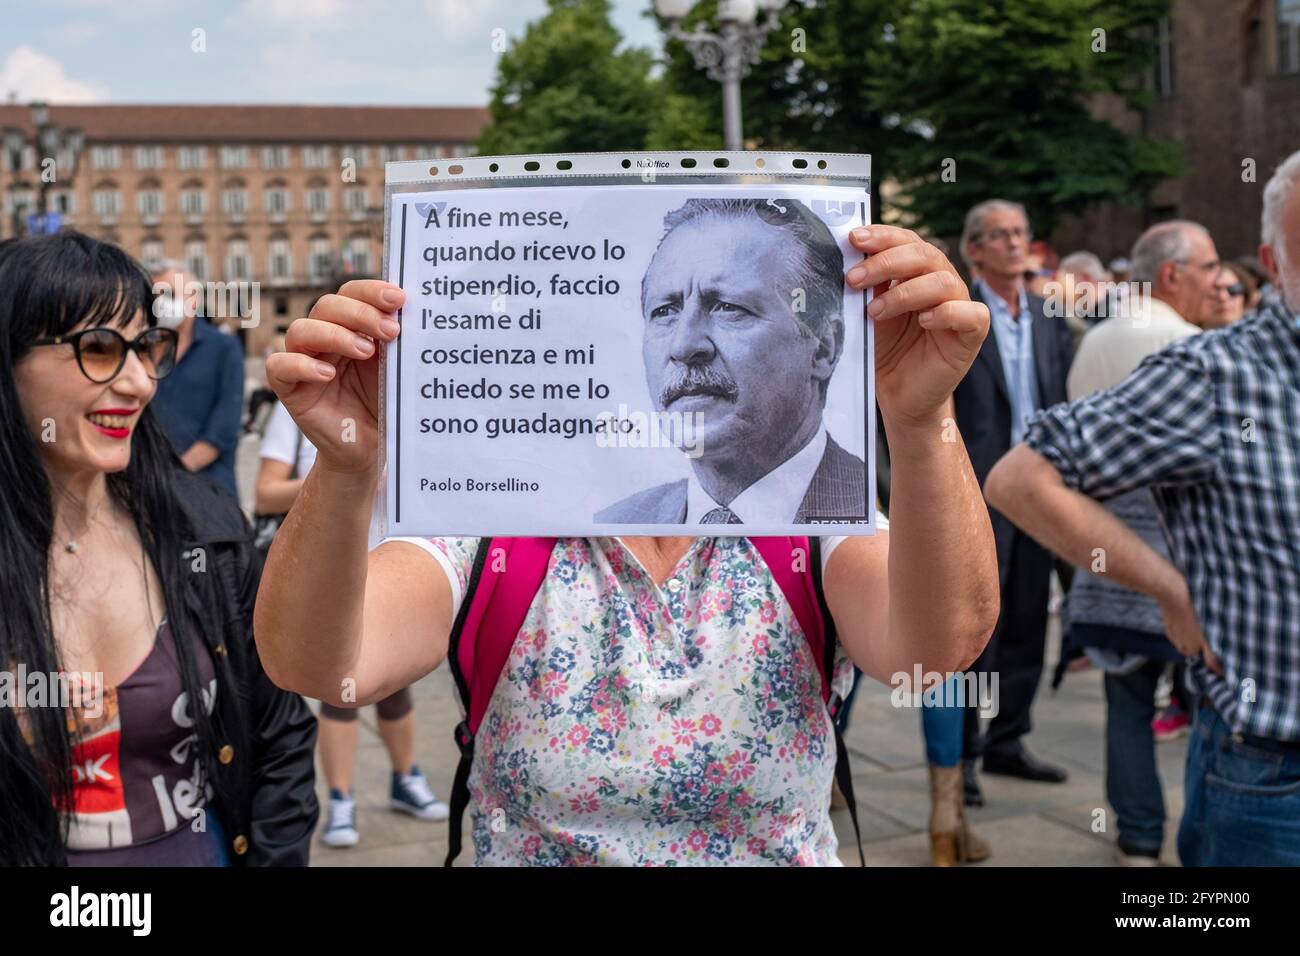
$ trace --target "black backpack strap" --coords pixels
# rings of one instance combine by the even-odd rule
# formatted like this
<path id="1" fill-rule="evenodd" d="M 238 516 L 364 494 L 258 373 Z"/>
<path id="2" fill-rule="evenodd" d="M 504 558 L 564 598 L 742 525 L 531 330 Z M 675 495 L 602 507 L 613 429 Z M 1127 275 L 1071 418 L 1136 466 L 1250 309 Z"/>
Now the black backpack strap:
<path id="1" fill-rule="evenodd" d="M 448 656 L 451 672 L 467 716 L 455 729 L 454 734 L 460 756 L 449 801 L 449 844 L 444 866 L 450 867 L 461 851 L 463 817 L 470 800 L 468 780 L 473 758 L 474 740 L 469 728 L 468 717 L 471 704 L 469 686 L 460 664 L 458 652 L 464 627 L 490 548 L 492 538 L 486 537 L 480 541 L 460 606 L 449 636 Z"/>
<path id="2" fill-rule="evenodd" d="M 832 689 L 829 694 L 832 711 L 831 720 L 835 737 L 836 755 L 835 778 L 847 803 L 855 835 L 861 867 L 866 866 L 847 749 L 840 730 L 838 707 L 842 703 Z M 824 669 L 825 679 L 829 683 L 834 672 L 837 646 L 837 634 L 833 618 L 825 598 L 820 539 L 816 536 L 809 536 L 811 569 L 816 596 L 823 621 Z"/>

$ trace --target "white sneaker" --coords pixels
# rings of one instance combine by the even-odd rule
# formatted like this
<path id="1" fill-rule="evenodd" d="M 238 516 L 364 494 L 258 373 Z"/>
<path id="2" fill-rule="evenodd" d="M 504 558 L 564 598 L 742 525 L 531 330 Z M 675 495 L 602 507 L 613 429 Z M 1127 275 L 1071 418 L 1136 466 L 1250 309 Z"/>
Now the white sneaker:
<path id="1" fill-rule="evenodd" d="M 321 835 L 322 842 L 331 847 L 342 848 L 355 846 L 359 841 L 359 832 L 356 826 L 356 801 L 349 797 L 339 798 L 331 796 L 329 802 L 329 811 L 327 824 Z"/>
<path id="2" fill-rule="evenodd" d="M 412 767 L 412 772 L 408 775 L 393 773 L 390 800 L 390 806 L 393 810 L 406 813 L 423 820 L 436 821 L 446 820 L 449 816 L 449 808 L 447 804 L 437 799 L 427 780 L 417 767 Z"/>

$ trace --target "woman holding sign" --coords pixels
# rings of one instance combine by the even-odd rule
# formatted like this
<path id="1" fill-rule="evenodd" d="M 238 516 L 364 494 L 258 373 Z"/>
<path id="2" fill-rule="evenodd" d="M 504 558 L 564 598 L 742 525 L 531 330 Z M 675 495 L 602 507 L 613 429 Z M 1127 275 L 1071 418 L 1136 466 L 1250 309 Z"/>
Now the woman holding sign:
<path id="1" fill-rule="evenodd" d="M 998 581 L 991 526 L 962 441 L 953 437 L 951 393 L 977 355 L 990 321 L 943 254 L 909 230 L 875 225 L 852 232 L 852 245 L 869 257 L 846 274 L 850 287 L 875 289 L 869 320 L 876 323 L 876 390 L 892 456 L 891 532 L 822 542 L 824 616 L 789 586 L 792 571 L 772 562 L 771 539 L 734 537 L 560 538 L 537 560 L 535 539 L 519 538 L 488 561 L 476 538 L 394 539 L 367 553 L 367 530 L 378 483 L 378 348 L 396 338 L 403 290 L 382 281 L 352 281 L 290 326 L 286 351 L 268 362 L 268 380 L 320 455 L 272 548 L 255 612 L 263 664 L 281 685 L 331 702 L 354 690 L 358 704 L 378 700 L 436 668 L 450 654 L 460 690 L 476 692 L 460 734 L 463 783 L 471 799 L 476 863 L 506 865 L 839 864 L 838 847 L 828 811 L 837 747 L 825 700 L 837 701 L 829 686 L 848 660 L 879 682 L 909 685 L 913 672 L 954 672 L 970 664 L 987 642 L 998 615 Z M 499 592 L 514 563 L 540 569 L 503 649 L 483 643 L 500 617 L 481 597 L 489 580 Z M 450 649 L 454 623 L 460 639 L 473 629 L 480 644 Z M 932 835 L 937 845 L 962 838 L 950 832 Z"/>

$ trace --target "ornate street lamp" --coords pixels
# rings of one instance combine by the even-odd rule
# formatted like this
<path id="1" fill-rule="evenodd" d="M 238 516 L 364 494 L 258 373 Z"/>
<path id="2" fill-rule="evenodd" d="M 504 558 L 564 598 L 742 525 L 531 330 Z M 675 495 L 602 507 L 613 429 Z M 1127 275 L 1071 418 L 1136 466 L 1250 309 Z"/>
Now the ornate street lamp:
<path id="1" fill-rule="evenodd" d="M 68 160 L 63 178 L 58 184 L 69 189 L 77 171 L 80 156 L 84 147 L 84 137 L 79 129 L 63 129 L 52 123 L 48 104 L 34 101 L 31 105 L 31 118 L 35 133 L 32 143 L 38 155 L 38 199 L 36 205 L 39 228 L 43 231 L 49 228 L 48 215 L 50 211 L 48 197 L 53 183 L 43 175 L 42 163 L 45 158 L 54 159 L 58 171 L 58 157 L 61 151 Z M 4 146 L 10 157 L 10 168 L 16 175 L 21 171 L 23 154 L 29 141 L 24 131 L 20 128 L 10 127 L 5 129 Z M 13 218 L 14 235 L 21 235 L 24 230 L 25 205 L 14 207 Z"/>
<path id="2" fill-rule="evenodd" d="M 670 35 L 685 45 L 692 55 L 697 68 L 705 70 L 710 78 L 722 83 L 723 93 L 725 143 L 728 150 L 744 149 L 741 114 L 740 81 L 758 63 L 766 35 L 779 27 L 779 13 L 789 0 L 718 0 L 717 28 L 710 30 L 702 22 L 692 31 L 684 31 L 679 24 L 695 4 L 696 0 L 654 0 L 656 12 L 666 20 Z M 762 21 L 758 19 L 760 11 L 766 15 Z"/>

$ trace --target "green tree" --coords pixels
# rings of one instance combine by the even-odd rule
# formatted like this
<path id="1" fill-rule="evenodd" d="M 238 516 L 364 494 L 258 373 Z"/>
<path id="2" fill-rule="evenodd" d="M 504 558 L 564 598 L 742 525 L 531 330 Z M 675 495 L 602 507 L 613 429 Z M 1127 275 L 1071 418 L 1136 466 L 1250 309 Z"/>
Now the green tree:
<path id="1" fill-rule="evenodd" d="M 548 0 L 549 10 L 501 55 L 490 105 L 491 121 L 480 137 L 477 148 L 484 154 L 630 150 L 644 148 L 654 123 L 660 98 L 657 83 L 651 76 L 655 59 L 650 51 L 639 48 L 619 49 L 623 39 L 609 19 L 609 0 Z M 687 116 L 690 106 L 676 98 L 672 106 L 676 114 Z"/>
<path id="2" fill-rule="evenodd" d="M 902 136 L 871 98 L 868 80 L 874 72 L 888 68 L 889 47 L 883 41 L 884 31 L 906 0 L 797 0 L 782 11 L 780 28 L 768 35 L 759 61 L 742 83 L 742 108 L 746 140 L 760 148 L 873 152 Z M 722 97 L 720 85 L 698 70 L 684 44 L 670 38 L 665 42 L 665 90 L 687 96 L 708 107 L 703 115 L 707 125 L 699 132 L 713 138 L 709 148 L 722 148 Z M 717 0 L 700 0 L 682 24 L 688 32 L 699 22 L 716 21 Z"/>
<path id="3" fill-rule="evenodd" d="M 908 138 L 888 171 L 904 184 L 903 206 L 934 235 L 959 234 L 966 209 L 992 194 L 1024 203 L 1036 231 L 1047 236 L 1063 214 L 1076 213 L 1099 201 L 1139 202 L 1161 179 L 1179 174 L 1181 161 L 1177 145 L 1125 132 L 1093 114 L 1089 104 L 1096 95 L 1111 94 L 1139 109 L 1148 99 L 1141 85 L 1153 48 L 1148 27 L 1168 12 L 1169 0 L 1001 0 L 910 0 L 894 21 L 891 67 L 871 75 L 869 99 L 896 112 L 899 122 L 924 134 Z"/>

